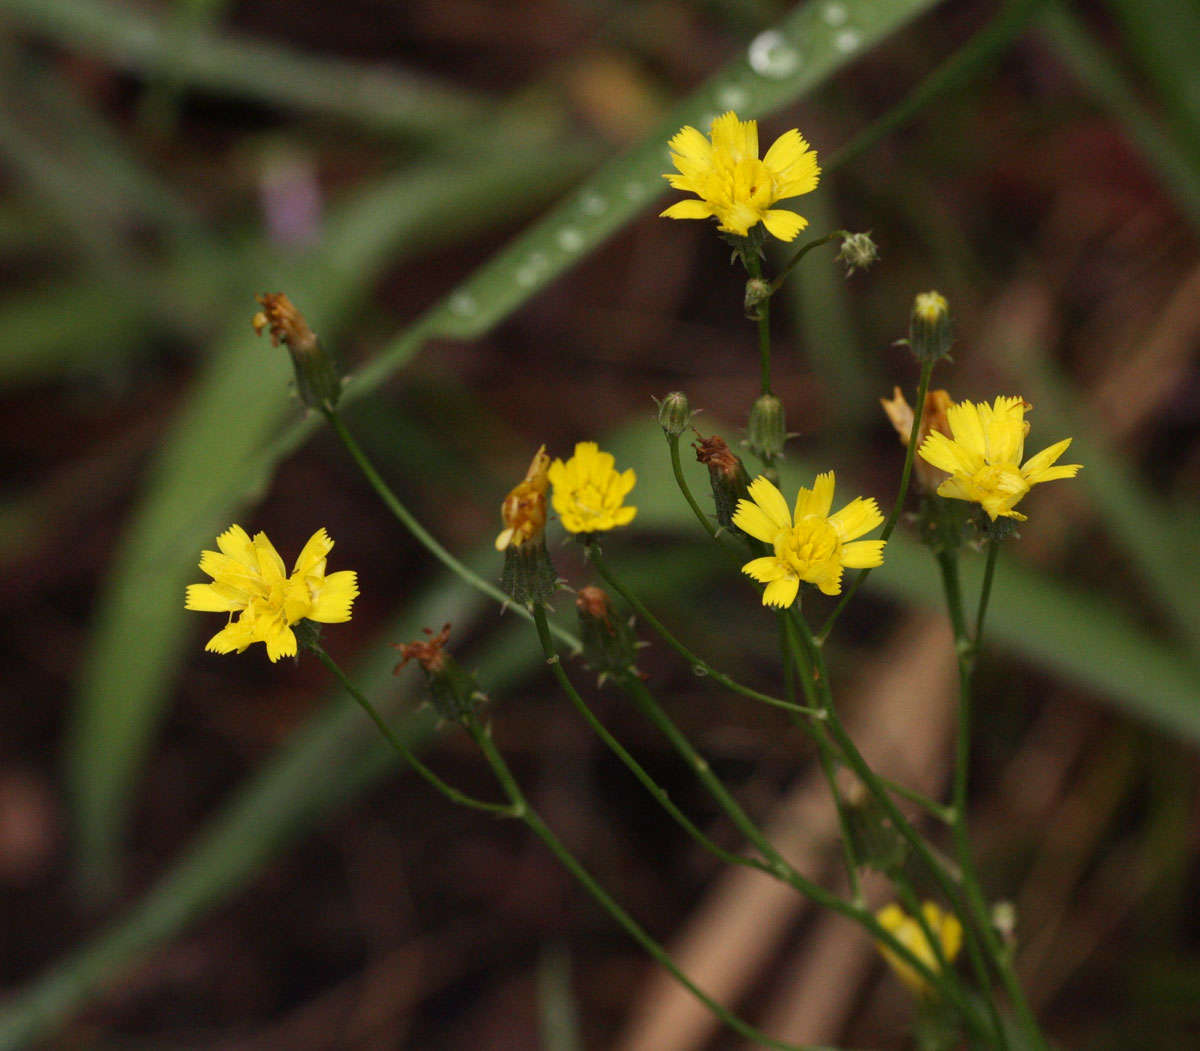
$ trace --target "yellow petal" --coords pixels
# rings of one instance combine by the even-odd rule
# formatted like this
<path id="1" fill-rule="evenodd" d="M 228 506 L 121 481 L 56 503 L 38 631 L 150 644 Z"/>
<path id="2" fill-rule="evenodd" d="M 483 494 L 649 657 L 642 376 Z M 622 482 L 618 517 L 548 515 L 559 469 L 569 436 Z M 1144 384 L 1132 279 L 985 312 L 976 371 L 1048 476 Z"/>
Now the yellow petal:
<path id="1" fill-rule="evenodd" d="M 712 217 L 715 213 L 711 206 L 705 201 L 690 198 L 678 202 L 661 212 L 659 217 L 666 217 L 676 219 L 706 219 Z"/>
<path id="2" fill-rule="evenodd" d="M 969 476 L 984 466 L 982 453 L 969 450 L 958 442 L 949 438 L 940 432 L 931 432 L 919 448 L 918 452 L 922 459 L 933 466 L 952 475 L 957 474 Z"/>
<path id="3" fill-rule="evenodd" d="M 980 411 L 981 407 L 969 402 L 962 402 L 954 405 L 947 411 L 947 420 L 955 441 L 966 454 L 976 458 L 981 462 L 985 459 L 987 452 L 984 429 Z"/>
<path id="4" fill-rule="evenodd" d="M 883 552 L 886 541 L 881 540 L 869 540 L 865 541 L 856 541 L 843 545 L 841 555 L 841 562 L 846 568 L 855 569 L 873 568 L 883 564 Z"/>
<path id="5" fill-rule="evenodd" d="M 233 524 L 225 532 L 218 536 L 217 541 L 218 546 L 223 553 L 239 562 L 246 568 L 252 570 L 257 570 L 257 560 L 254 553 L 252 541 L 244 529 L 237 524 Z"/>
<path id="6" fill-rule="evenodd" d="M 794 602 L 799 590 L 799 580 L 794 576 L 769 582 L 764 590 L 762 601 L 764 605 L 784 609 L 789 608 Z"/>
<path id="7" fill-rule="evenodd" d="M 842 542 L 854 540 L 882 524 L 884 518 L 873 498 L 857 497 L 829 519 Z"/>
<path id="8" fill-rule="evenodd" d="M 804 229 L 808 226 L 808 220 L 794 212 L 781 209 L 770 209 L 763 216 L 762 221 L 767 230 L 771 235 L 784 242 L 791 242 Z"/>
<path id="9" fill-rule="evenodd" d="M 764 556 L 750 561 L 742 566 L 742 572 L 761 583 L 768 583 L 789 576 L 795 576 L 791 569 L 779 559 L 773 556 Z"/>
<path id="10" fill-rule="evenodd" d="M 294 564 L 293 575 L 302 575 L 306 576 L 312 573 L 322 573 L 324 569 L 324 561 L 334 545 L 323 527 L 316 531 L 305 545 Z"/>
<path id="11" fill-rule="evenodd" d="M 778 488 L 765 477 L 760 475 L 751 482 L 748 487 L 749 496 L 767 518 L 776 528 L 776 532 L 791 527 L 792 521 L 787 504 Z"/>
<path id="12" fill-rule="evenodd" d="M 227 590 L 216 588 L 213 584 L 189 584 L 186 591 L 185 609 L 196 611 L 221 612 L 230 612 L 245 608 L 246 602 L 230 596 Z"/>
<path id="13" fill-rule="evenodd" d="M 338 623 L 350 620 L 352 603 L 359 593 L 356 571 L 339 571 L 325 577 L 313 600 L 312 606 L 307 615 L 308 619 L 324 623 Z"/>
<path id="14" fill-rule="evenodd" d="M 832 503 L 835 485 L 835 476 L 833 472 L 823 472 L 816 477 L 812 490 L 801 488 L 798 494 L 795 507 L 795 518 L 797 522 L 803 517 L 812 516 L 824 518 L 828 516 Z"/>

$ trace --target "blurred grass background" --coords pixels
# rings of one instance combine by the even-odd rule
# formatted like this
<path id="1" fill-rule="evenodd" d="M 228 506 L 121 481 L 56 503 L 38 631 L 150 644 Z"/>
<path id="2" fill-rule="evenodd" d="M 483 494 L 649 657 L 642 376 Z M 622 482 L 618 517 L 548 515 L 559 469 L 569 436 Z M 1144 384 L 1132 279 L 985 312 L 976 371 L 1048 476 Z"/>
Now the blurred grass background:
<path id="1" fill-rule="evenodd" d="M 726 249 L 703 224 L 659 221 L 667 133 L 730 107 L 763 120 L 763 139 L 797 125 L 819 150 L 827 174 L 801 209 L 814 228 L 872 229 L 884 260 L 846 282 L 825 257 L 808 261 L 777 314 L 776 381 L 794 431 L 788 487 L 831 465 L 844 485 L 889 502 L 901 456 L 875 400 L 916 375 L 898 349 L 913 293 L 937 286 L 956 310 L 959 350 L 939 381 L 961 399 L 1019 391 L 1034 403 L 1032 449 L 1071 433 L 1083 474 L 1030 497 L 1030 520 L 1000 565 L 973 766 L 979 841 L 991 893 L 1018 903 L 1022 969 L 1051 1031 L 1066 1047 L 1186 1047 L 1199 1024 L 1195 753 L 1200 734 L 1200 564 L 1197 559 L 1200 114 L 1193 54 L 1200 16 L 1185 0 L 1064 5 L 1034 2 L 622 3 L 154 3 L 0 0 L 0 247 L 8 279 L 0 297 L 0 378 L 7 471 L 0 516 L 5 664 L 0 736 L 1 1040 L 6 1046 L 389 1047 L 737 1047 L 648 976 L 650 966 L 520 831 L 456 811 L 394 765 L 315 668 L 203 654 L 209 625 L 180 608 L 200 550 L 231 520 L 268 532 L 288 559 L 319 524 L 337 539 L 333 568 L 358 568 L 363 587 L 354 622 L 327 633 L 328 643 L 450 776 L 484 790 L 483 772 L 457 734 L 433 735 L 412 679 L 391 679 L 391 645 L 452 620 L 455 644 L 495 698 L 495 728 L 543 808 L 612 890 L 728 998 L 790 1038 L 901 1048 L 907 1007 L 858 935 L 721 875 L 660 817 L 560 704 L 540 672 L 531 633 L 445 576 L 378 506 L 339 450 L 289 399 L 287 359 L 249 331 L 255 292 L 286 289 L 355 374 L 348 418 L 394 486 L 445 544 L 494 577 L 497 506 L 541 440 L 565 456 L 574 441 L 598 437 L 638 470 L 639 524 L 611 552 L 689 642 L 747 681 L 773 685 L 774 636 L 749 592 L 718 572 L 674 492 L 649 396 L 687 390 L 702 429 L 736 441 L 757 385 L 753 342 Z M 896 540 L 830 655 L 873 756 L 936 793 L 948 750 L 948 691 L 934 577 L 924 552 Z M 654 646 L 645 655 L 652 683 L 747 804 L 819 872 L 833 863 L 825 811 L 807 795 L 810 753 L 775 717 L 722 696 Z M 733 842 L 674 759 L 613 694 L 596 702 L 681 801 Z M 584 569 L 562 548 L 559 570 L 581 584 Z"/>

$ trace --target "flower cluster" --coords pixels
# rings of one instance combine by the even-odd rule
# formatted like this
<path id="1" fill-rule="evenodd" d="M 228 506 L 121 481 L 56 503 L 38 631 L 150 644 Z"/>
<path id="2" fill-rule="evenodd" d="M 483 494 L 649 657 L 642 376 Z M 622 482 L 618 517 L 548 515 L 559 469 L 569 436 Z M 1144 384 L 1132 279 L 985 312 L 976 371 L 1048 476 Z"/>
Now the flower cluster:
<path id="1" fill-rule="evenodd" d="M 1057 479 L 1074 477 L 1081 468 L 1079 464 L 1055 465 L 1071 443 L 1070 437 L 1059 441 L 1022 463 L 1024 441 L 1030 426 L 1023 416 L 1031 406 L 1019 396 L 999 396 L 992 405 L 964 402 L 953 405 L 946 411 L 946 422 L 952 437 L 935 430 L 928 434 L 918 451 L 922 459 L 950 476 L 936 489 L 939 496 L 979 503 L 991 520 L 1004 516 L 1023 522 L 1027 516 L 1013 509 L 1034 485 Z"/>
<path id="2" fill-rule="evenodd" d="M 884 540 L 857 540 L 884 521 L 874 499 L 858 497 L 831 516 L 835 479 L 832 471 L 816 477 L 813 489 L 801 488 L 792 513 L 777 487 L 761 475 L 749 484 L 750 500 L 740 499 L 732 523 L 750 536 L 772 546 L 775 553 L 749 561 L 741 570 L 764 585 L 763 604 L 784 609 L 793 605 L 801 582 L 813 583 L 826 595 L 840 594 L 843 568 L 870 568 L 882 565 Z"/>
<path id="3" fill-rule="evenodd" d="M 197 611 L 227 612 L 231 615 L 228 624 L 208 641 L 206 650 L 217 653 L 242 652 L 257 641 L 265 644 L 270 661 L 297 654 L 298 644 L 292 627 L 302 620 L 330 623 L 349 621 L 352 603 L 359 593 L 356 572 L 346 570 L 326 575 L 326 559 L 334 544 L 323 528 L 314 533 L 297 558 L 290 576 L 286 575 L 284 562 L 263 531 L 252 538 L 236 523 L 217 538 L 218 551 L 204 550 L 198 567 L 211 578 L 213 582 L 188 585 L 184 608 Z"/>
<path id="4" fill-rule="evenodd" d="M 742 122 L 732 110 L 712 121 L 710 139 L 695 128 L 687 125 L 670 140 L 671 158 L 678 172 L 663 175 L 674 189 L 696 194 L 697 198 L 680 201 L 662 212 L 661 216 L 677 219 L 704 219 L 716 217 L 719 231 L 745 237 L 760 221 L 771 235 L 783 241 L 792 241 L 809 221 L 791 210 L 773 208 L 777 202 L 811 192 L 817 187 L 820 171 L 815 153 L 796 128 L 783 133 L 760 160 L 757 123 L 752 120 Z"/>

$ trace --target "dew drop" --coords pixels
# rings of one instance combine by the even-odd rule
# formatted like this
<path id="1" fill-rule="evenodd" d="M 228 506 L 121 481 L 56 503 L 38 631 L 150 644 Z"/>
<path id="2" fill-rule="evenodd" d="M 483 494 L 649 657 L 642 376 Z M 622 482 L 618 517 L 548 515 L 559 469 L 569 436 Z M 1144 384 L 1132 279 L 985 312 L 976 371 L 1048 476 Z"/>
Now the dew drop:
<path id="1" fill-rule="evenodd" d="M 848 19 L 849 15 L 846 7 L 843 3 L 835 2 L 830 2 L 823 7 L 822 16 L 827 25 L 835 28 L 844 25 Z"/>
<path id="2" fill-rule="evenodd" d="M 801 57 L 797 49 L 777 30 L 772 29 L 763 32 L 753 40 L 748 49 L 748 61 L 750 66 L 756 73 L 771 79 L 782 79 L 794 74 L 801 64 Z"/>
<path id="3" fill-rule="evenodd" d="M 478 305 L 474 297 L 470 294 L 466 292 L 458 292 L 453 295 L 450 300 L 449 307 L 452 312 L 461 316 L 470 316 L 476 313 L 478 309 Z"/>
<path id="4" fill-rule="evenodd" d="M 861 43 L 861 35 L 856 29 L 848 28 L 838 33 L 835 38 L 835 45 L 842 53 L 849 53 L 858 49 Z"/>
<path id="5" fill-rule="evenodd" d="M 604 197 L 595 191 L 588 191 L 582 195 L 580 205 L 583 212 L 588 215 L 593 216 L 602 214 L 607 209 L 607 202 Z"/>
<path id="6" fill-rule="evenodd" d="M 565 251 L 571 253 L 579 251 L 584 246 L 584 238 L 580 231 L 572 227 L 566 227 L 558 231 L 556 239 L 560 247 Z"/>

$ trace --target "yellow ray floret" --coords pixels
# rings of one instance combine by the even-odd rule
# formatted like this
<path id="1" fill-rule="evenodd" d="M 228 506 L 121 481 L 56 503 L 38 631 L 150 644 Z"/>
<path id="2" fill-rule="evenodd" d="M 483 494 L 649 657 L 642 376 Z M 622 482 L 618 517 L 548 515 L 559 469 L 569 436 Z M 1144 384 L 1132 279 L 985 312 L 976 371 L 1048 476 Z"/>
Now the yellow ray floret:
<path id="1" fill-rule="evenodd" d="M 789 510 L 782 493 L 762 475 L 749 484 L 749 499 L 740 499 L 732 522 L 745 533 L 773 547 L 774 554 L 752 560 L 742 567 L 743 572 L 765 585 L 762 604 L 780 608 L 790 607 L 796 599 L 801 581 L 815 584 L 824 594 L 837 595 L 841 590 L 841 579 L 844 568 L 871 568 L 882 564 L 884 540 L 857 540 L 884 521 L 874 499 L 858 497 L 831 516 L 835 479 L 833 471 L 818 475 L 812 489 L 800 488 L 793 512 Z"/>
<path id="2" fill-rule="evenodd" d="M 228 624 L 208 641 L 205 649 L 218 653 L 242 652 L 255 642 L 264 642 L 271 662 L 297 654 L 297 640 L 291 626 L 304 619 L 325 623 L 349 621 L 353 602 L 358 593 L 356 572 L 346 570 L 326 575 L 326 559 L 334 544 L 323 528 L 314 533 L 299 554 L 289 577 L 282 558 L 262 531 L 252 538 L 236 523 L 217 538 L 218 551 L 205 550 L 198 566 L 213 582 L 188 585 L 185 609 L 230 613 Z"/>
<path id="3" fill-rule="evenodd" d="M 940 970 L 939 958 L 919 922 L 893 902 L 875 914 L 879 923 L 935 973 Z M 954 914 L 943 911 L 935 902 L 925 902 L 921 909 L 929 929 L 940 944 L 941 956 L 947 964 L 952 963 L 961 949 L 963 934 L 961 923 Z M 916 969 L 881 942 L 878 947 L 891 968 L 910 990 L 919 997 L 928 997 L 933 991 L 929 983 Z"/>
<path id="4" fill-rule="evenodd" d="M 952 437 L 936 432 L 930 433 L 919 449 L 920 456 L 927 462 L 951 476 L 936 489 L 940 496 L 979 503 L 992 521 L 1001 516 L 1023 521 L 1028 517 L 1013 509 L 1034 485 L 1057 479 L 1074 477 L 1082 465 L 1055 465 L 1071 443 L 1070 437 L 1058 442 L 1022 463 L 1024 442 L 1030 426 L 1023 416 L 1030 407 L 1020 396 L 999 396 L 993 404 L 964 402 L 953 405 L 947 412 L 947 421 Z"/>
<path id="5" fill-rule="evenodd" d="M 720 231 L 744 237 L 761 221 L 770 234 L 783 241 L 792 241 L 808 224 L 807 219 L 790 210 L 773 208 L 777 202 L 811 192 L 818 184 L 820 172 L 815 153 L 796 129 L 789 130 L 777 139 L 760 160 L 756 121 L 740 121 L 732 110 L 713 120 L 709 139 L 694 127 L 686 126 L 670 140 L 671 158 L 678 172 L 663 175 L 674 189 L 696 194 L 698 199 L 681 200 L 662 212 L 660 216 L 681 219 L 718 218 Z"/>
<path id="6" fill-rule="evenodd" d="M 549 467 L 548 478 L 553 487 L 552 506 L 559 515 L 565 528 L 572 533 L 588 533 L 608 530 L 628 524 L 636 515 L 636 507 L 624 505 L 624 500 L 637 481 L 633 468 L 617 473 L 613 455 L 600 451 L 595 442 L 581 442 L 576 444 L 573 456 L 565 462 L 557 458 Z"/>

